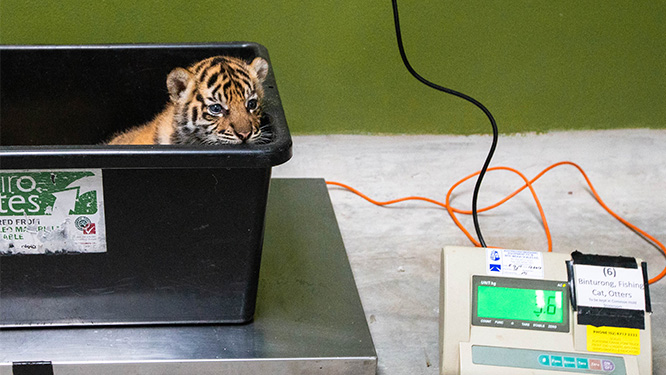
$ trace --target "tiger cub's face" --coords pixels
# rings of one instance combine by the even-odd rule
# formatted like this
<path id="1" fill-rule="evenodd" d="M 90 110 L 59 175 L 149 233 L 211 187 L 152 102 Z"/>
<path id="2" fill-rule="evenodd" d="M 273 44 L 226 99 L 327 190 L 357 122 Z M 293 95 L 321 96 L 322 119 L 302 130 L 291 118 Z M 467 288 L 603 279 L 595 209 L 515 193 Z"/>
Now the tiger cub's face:
<path id="1" fill-rule="evenodd" d="M 174 144 L 226 144 L 257 143 L 262 137 L 260 126 L 261 106 L 264 95 L 262 85 L 268 71 L 268 64 L 263 58 L 256 58 L 249 64 L 239 59 L 221 56 L 206 59 L 186 68 L 176 68 L 167 76 L 167 85 L 174 110 L 174 132 L 170 141 Z"/>

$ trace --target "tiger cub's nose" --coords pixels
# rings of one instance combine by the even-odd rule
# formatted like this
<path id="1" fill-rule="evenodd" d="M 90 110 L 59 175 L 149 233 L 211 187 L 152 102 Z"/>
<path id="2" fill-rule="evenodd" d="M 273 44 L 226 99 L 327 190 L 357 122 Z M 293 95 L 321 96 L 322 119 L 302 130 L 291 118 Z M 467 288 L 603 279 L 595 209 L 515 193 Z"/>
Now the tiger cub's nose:
<path id="1" fill-rule="evenodd" d="M 244 141 L 248 139 L 251 133 L 250 131 L 245 131 L 247 132 L 236 132 L 237 137 L 241 140 Z"/>

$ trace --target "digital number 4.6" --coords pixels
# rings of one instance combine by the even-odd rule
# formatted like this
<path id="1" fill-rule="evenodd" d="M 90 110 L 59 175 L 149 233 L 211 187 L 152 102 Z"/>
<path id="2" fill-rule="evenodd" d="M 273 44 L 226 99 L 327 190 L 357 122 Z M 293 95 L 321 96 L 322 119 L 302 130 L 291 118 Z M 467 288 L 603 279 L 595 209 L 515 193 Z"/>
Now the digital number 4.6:
<path id="1" fill-rule="evenodd" d="M 555 314 L 557 310 L 557 306 L 555 303 L 555 298 L 554 296 L 550 296 L 547 298 L 547 302 L 546 306 L 540 306 L 539 305 L 538 301 L 535 302 L 536 308 L 534 312 L 537 317 L 538 317 L 545 312 L 545 313 L 549 315 L 553 315 Z"/>

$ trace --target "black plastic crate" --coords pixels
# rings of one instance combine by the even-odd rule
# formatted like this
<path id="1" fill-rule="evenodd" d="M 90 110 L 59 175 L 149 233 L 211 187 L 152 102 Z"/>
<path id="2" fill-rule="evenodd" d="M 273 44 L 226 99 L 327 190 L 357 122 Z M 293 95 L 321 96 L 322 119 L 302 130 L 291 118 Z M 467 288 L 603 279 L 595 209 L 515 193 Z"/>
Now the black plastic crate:
<path id="1" fill-rule="evenodd" d="M 47 171 L 61 172 L 96 169 L 102 173 L 106 251 L 97 253 L 63 252 L 30 255 L 5 252 L 0 258 L 0 326 L 196 323 L 237 323 L 251 320 L 254 312 L 264 229 L 264 217 L 272 167 L 291 158 L 291 141 L 272 69 L 264 82 L 263 122 L 270 127 L 272 138 L 268 143 L 212 146 L 109 146 L 101 143 L 119 131 L 151 120 L 167 103 L 166 75 L 175 67 L 184 67 L 210 56 L 229 55 L 249 61 L 258 56 L 270 61 L 265 47 L 252 43 L 196 45 L 28 46 L 0 46 L 0 172 L 24 173 Z M 34 186 L 27 177 L 23 182 L 24 191 Z"/>

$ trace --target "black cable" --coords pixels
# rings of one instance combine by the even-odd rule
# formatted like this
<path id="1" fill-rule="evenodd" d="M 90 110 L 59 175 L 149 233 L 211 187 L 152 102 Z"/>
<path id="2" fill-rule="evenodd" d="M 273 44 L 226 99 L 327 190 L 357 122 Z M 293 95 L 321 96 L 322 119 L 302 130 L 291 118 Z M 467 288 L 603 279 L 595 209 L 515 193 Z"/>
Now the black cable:
<path id="1" fill-rule="evenodd" d="M 482 235 L 478 219 L 477 203 L 479 192 L 483 178 L 488 168 L 496 148 L 498 140 L 498 130 L 496 122 L 489 110 L 481 103 L 475 99 L 463 93 L 443 87 L 431 82 L 424 78 L 415 71 L 410 64 L 405 53 L 402 40 L 399 23 L 397 0 L 392 0 L 396 34 L 398 46 L 403 63 L 409 72 L 418 80 L 426 85 L 435 89 L 461 98 L 473 104 L 483 111 L 490 121 L 493 131 L 493 137 L 491 147 L 479 175 L 473 192 L 472 203 L 472 215 L 476 233 L 482 247 L 487 247 Z"/>

